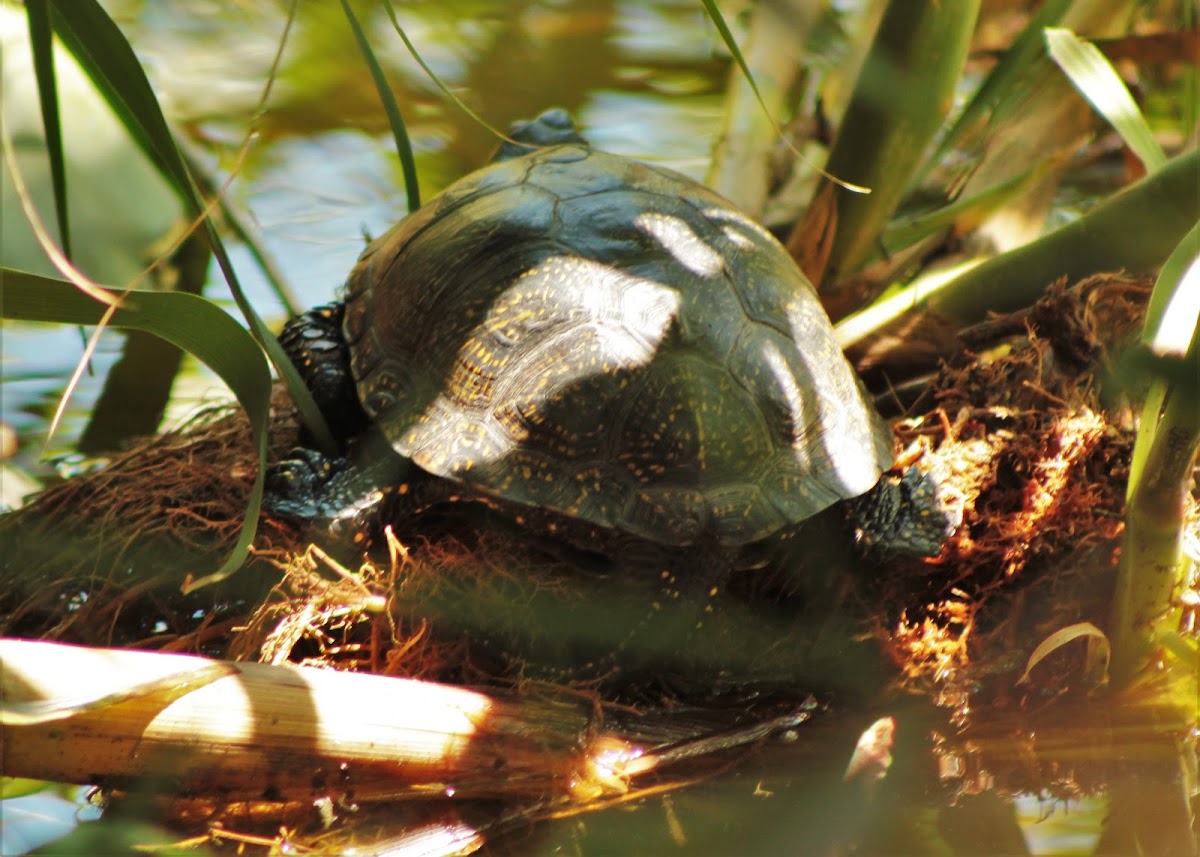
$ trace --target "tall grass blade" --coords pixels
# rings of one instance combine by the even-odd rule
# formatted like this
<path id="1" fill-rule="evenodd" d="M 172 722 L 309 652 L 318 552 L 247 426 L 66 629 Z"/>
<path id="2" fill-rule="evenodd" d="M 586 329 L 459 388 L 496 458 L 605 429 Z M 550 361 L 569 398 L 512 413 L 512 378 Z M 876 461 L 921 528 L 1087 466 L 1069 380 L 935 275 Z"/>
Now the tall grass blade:
<path id="1" fill-rule="evenodd" d="M 220 179 L 206 168 L 204 160 L 185 137 L 178 141 L 189 169 L 200 189 L 208 197 L 218 196 L 221 222 L 227 232 L 243 245 L 259 268 L 271 289 L 283 306 L 288 317 L 295 316 L 305 308 L 303 304 L 288 283 L 278 264 L 261 240 L 249 227 L 243 214 L 229 201 L 229 197 L 221 191 Z"/>
<path id="2" fill-rule="evenodd" d="M 63 253 L 68 259 L 72 258 L 68 211 L 68 201 L 64 154 L 53 52 L 52 30 L 47 0 L 26 0 L 26 9 L 31 49 L 42 117 L 60 242 Z"/>
<path id="3" fill-rule="evenodd" d="M 954 227 L 958 234 L 968 233 L 976 225 L 1004 204 L 1025 186 L 1039 177 L 1043 169 L 1038 165 L 968 197 L 963 197 L 933 210 L 909 217 L 895 219 L 885 228 L 881 243 L 889 254 L 897 252 L 941 230 Z"/>
<path id="4" fill-rule="evenodd" d="M 411 213 L 420 207 L 420 195 L 414 157 L 404 121 L 385 75 L 348 1 L 341 0 L 341 4 L 356 41 L 371 74 L 389 122 L 394 138 L 403 173 L 408 208 Z"/>
<path id="5" fill-rule="evenodd" d="M 948 111 L 966 59 L 979 7 L 978 0 L 892 0 L 886 9 L 840 127 L 826 167 L 829 172 L 873 189 L 870 195 L 849 194 L 838 188 L 816 194 L 833 213 L 812 206 L 797 228 L 793 246 L 801 242 L 806 231 L 816 231 L 811 219 L 836 223 L 832 243 L 821 268 L 808 271 L 810 278 L 821 284 L 832 303 L 838 305 L 840 296 L 829 294 L 827 287 L 853 273 L 868 258 L 927 152 Z"/>
<path id="6" fill-rule="evenodd" d="M 191 174 L 206 196 L 218 195 L 223 225 L 249 252 L 276 296 L 283 305 L 289 317 L 301 313 L 303 305 L 287 282 L 278 265 L 257 235 L 248 229 L 241 214 L 230 204 L 227 196 L 217 190 L 220 183 L 202 167 L 203 160 L 190 145 L 187 137 L 179 137 L 177 141 Z M 291 0 L 277 48 L 266 77 L 266 81 L 254 112 L 255 123 L 266 111 L 296 17 L 299 0 Z"/>
<path id="7" fill-rule="evenodd" d="M 1195 345 L 1196 329 L 1200 319 L 1200 223 L 1188 233 L 1165 263 L 1148 305 L 1143 341 L 1155 355 L 1183 359 Z"/>
<path id="8" fill-rule="evenodd" d="M 501 139 L 510 139 L 504 132 L 493 126 L 455 94 L 452 90 L 434 71 L 426 62 L 416 48 L 399 22 L 393 3 L 389 0 L 384 0 L 383 6 L 396 32 L 415 61 L 430 79 L 452 103 L 465 112 L 469 117 Z"/>
<path id="9" fill-rule="evenodd" d="M 2 112 L 0 114 L 0 151 L 3 157 L 4 167 L 10 177 L 11 187 L 21 206 L 24 215 L 35 238 L 51 263 L 63 277 L 71 282 L 73 286 L 100 303 L 114 304 L 118 301 L 112 294 L 95 283 L 75 266 L 54 241 L 40 214 L 18 165 L 15 149 Z"/>
<path id="10" fill-rule="evenodd" d="M 775 128 L 778 135 L 783 136 L 775 119 L 771 114 L 761 92 L 735 38 L 729 28 L 716 4 L 715 0 L 700 0 L 707 14 L 754 94 L 760 106 Z"/>
<path id="11" fill-rule="evenodd" d="M 152 434 L 158 430 L 171 401 L 171 392 L 183 361 L 183 354 L 177 347 L 158 337 L 138 330 L 131 330 L 126 333 L 119 359 L 105 372 L 103 388 L 91 409 L 86 426 L 78 439 L 77 449 L 84 454 L 105 454 L 119 448 L 131 439 Z M 178 247 L 164 253 L 161 263 L 148 274 L 151 281 L 146 287 L 197 295 L 201 294 L 212 257 L 209 246 L 202 233 L 192 232 Z"/>
<path id="12" fill-rule="evenodd" d="M 247 331 L 222 309 L 199 296 L 173 292 L 128 291 L 122 294 L 115 309 L 90 298 L 68 282 L 10 269 L 0 269 L 4 285 L 2 312 L 4 318 L 33 322 L 96 325 L 107 311 L 111 310 L 110 326 L 144 331 L 169 341 L 200 359 L 225 381 L 247 413 L 259 459 L 265 461 L 271 376 L 261 350 Z M 260 466 L 252 488 L 241 533 L 230 557 L 217 571 L 184 584 L 187 592 L 227 577 L 242 566 L 254 536 L 263 490 L 263 471 Z"/>
<path id="13" fill-rule="evenodd" d="M 1193 146 L 1200 142 L 1200 63 L 1184 63 L 1180 73 L 1180 88 L 1183 95 L 1181 100 L 1182 110 L 1181 127 L 1187 129 L 1187 141 Z M 1180 22 L 1183 30 L 1194 34 L 1198 32 L 1197 16 L 1200 11 L 1195 4 L 1180 4 Z"/>
<path id="14" fill-rule="evenodd" d="M 1079 91 L 1117 132 L 1150 173 L 1166 164 L 1167 157 L 1155 138 L 1140 110 L 1120 77 L 1107 59 L 1091 42 L 1081 39 L 1069 30 L 1060 28 L 1046 28 L 1045 33 L 1046 44 L 1050 55 Z"/>
<path id="15" fill-rule="evenodd" d="M 126 39 L 96 0 L 52 0 L 54 29 L 138 143 L 157 166 L 194 216 L 203 215 L 207 207 L 187 167 L 144 72 Z M 244 294 L 220 235 L 211 219 L 205 217 L 205 229 L 212 249 L 233 296 L 255 337 L 288 387 L 291 396 L 318 445 L 331 453 L 337 446 L 320 412 L 292 363 Z"/>
<path id="16" fill-rule="evenodd" d="M 1151 295 L 1140 341 L 1151 355 L 1169 360 L 1184 360 L 1195 342 L 1200 321 L 1200 225 L 1196 225 L 1188 234 L 1164 264 Z M 1135 487 L 1139 484 L 1169 390 L 1167 379 L 1158 379 L 1152 383 L 1146 395 L 1133 454 L 1127 491 L 1127 501 L 1132 499 Z"/>
<path id="17" fill-rule="evenodd" d="M 1047 0 L 1033 15 L 1021 33 L 1006 50 L 964 107 L 951 127 L 940 140 L 936 149 L 912 186 L 917 186 L 929 169 L 942 162 L 946 155 L 958 145 L 979 126 L 1003 110 L 1005 105 L 1016 101 L 1014 89 L 1033 63 L 1044 58 L 1044 43 L 1043 30 L 1058 23 L 1075 0 Z"/>
<path id="18" fill-rule="evenodd" d="M 784 142 L 797 157 L 807 162 L 802 153 L 791 144 L 770 109 L 765 98 L 760 89 L 742 52 L 716 4 L 715 0 L 701 0 L 702 5 L 753 93 L 762 111 L 775 133 L 776 137 Z M 819 174 L 826 180 L 848 192 L 863 194 L 872 192 L 869 187 L 847 181 L 838 174 L 814 167 Z"/>
<path id="19" fill-rule="evenodd" d="M 1165 396 L 1165 404 L 1126 509 L 1126 529 L 1117 582 L 1112 623 L 1114 683 L 1119 687 L 1133 681 L 1148 663 L 1163 632 L 1174 629 L 1175 599 L 1190 574 L 1190 563 L 1183 546 L 1185 503 L 1200 446 L 1200 397 L 1194 384 L 1169 387 Z M 1191 374 L 1200 377 L 1200 363 L 1191 356 Z M 1193 354 L 1200 353 L 1193 345 Z"/>
<path id="20" fill-rule="evenodd" d="M 779 141 L 769 119 L 771 115 L 787 116 L 795 97 L 795 84 L 810 61 L 792 48 L 798 44 L 809 44 L 814 30 L 821 25 L 828 8 L 824 0 L 788 0 L 786 2 L 755 5 L 745 29 L 740 48 L 755 77 L 749 79 L 736 65 L 730 72 L 725 89 L 723 114 L 704 183 L 744 210 L 762 217 L 774 179 L 771 154 Z M 802 160 L 807 170 L 796 170 L 795 179 L 803 172 L 813 172 L 809 164 Z M 804 148 L 802 138 L 793 142 Z"/>
<path id="21" fill-rule="evenodd" d="M 95 0 L 49 0 L 53 12 L 52 21 L 55 32 L 108 103 L 133 138 L 187 204 L 187 177 L 151 86 L 125 37 Z"/>
<path id="22" fill-rule="evenodd" d="M 1151 271 L 1160 267 L 1200 217 L 1200 149 L 1172 158 L 1167 165 L 1107 199 L 1081 217 L 1028 244 L 973 267 L 930 299 L 930 306 L 943 316 L 964 323 L 980 321 L 988 311 L 1009 312 L 1030 305 L 1048 284 L 1063 276 L 1073 280 L 1101 271 Z"/>

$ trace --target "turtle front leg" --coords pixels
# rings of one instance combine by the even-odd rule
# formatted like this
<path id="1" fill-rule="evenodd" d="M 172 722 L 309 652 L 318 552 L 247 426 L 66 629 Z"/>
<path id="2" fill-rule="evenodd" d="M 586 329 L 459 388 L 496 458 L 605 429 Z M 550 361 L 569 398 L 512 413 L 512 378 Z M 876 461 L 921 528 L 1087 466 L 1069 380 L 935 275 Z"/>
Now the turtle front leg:
<path id="1" fill-rule="evenodd" d="M 304 381 L 331 430 L 344 446 L 355 445 L 354 459 L 328 456 L 312 448 L 298 447 L 266 473 L 264 509 L 271 515 L 299 526 L 301 530 L 317 538 L 331 537 L 336 544 L 365 546 L 374 540 L 382 530 L 385 500 L 391 488 L 399 484 L 407 469 L 386 447 L 369 450 L 378 454 L 378 462 L 362 452 L 363 443 L 352 443 L 352 439 L 363 435 L 368 421 L 358 398 L 350 363 L 350 353 L 343 334 L 344 304 L 339 302 L 315 308 L 287 322 L 279 336 L 279 342 Z"/>
<path id="2" fill-rule="evenodd" d="M 349 349 L 343 335 L 344 303 L 338 302 L 318 307 L 294 318 L 285 325 L 278 337 L 280 344 L 297 370 L 334 435 L 342 441 L 360 434 L 367 426 L 367 418 L 358 398 L 350 363 Z"/>

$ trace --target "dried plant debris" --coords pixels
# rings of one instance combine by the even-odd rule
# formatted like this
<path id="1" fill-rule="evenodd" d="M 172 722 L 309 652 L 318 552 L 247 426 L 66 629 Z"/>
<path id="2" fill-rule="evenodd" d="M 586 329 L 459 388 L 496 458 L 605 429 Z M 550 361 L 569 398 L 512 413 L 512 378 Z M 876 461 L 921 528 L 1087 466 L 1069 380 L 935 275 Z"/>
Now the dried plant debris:
<path id="1" fill-rule="evenodd" d="M 178 587 L 186 572 L 218 566 L 237 540 L 258 464 L 246 421 L 240 409 L 224 403 L 203 410 L 179 428 L 142 441 L 113 456 L 109 463 L 53 486 L 28 501 L 23 507 L 0 517 L 0 545 L 11 573 L 0 598 L 0 633 L 108 645 L 166 645 L 182 634 L 198 634 L 182 647 L 197 647 L 211 637 L 204 629 L 234 621 L 254 593 L 228 588 L 220 599 L 209 593 L 184 598 Z M 275 455 L 295 442 L 297 421 L 285 394 L 273 402 L 270 444 Z M 277 543 L 278 528 L 265 527 L 258 540 L 265 546 Z"/>
<path id="2" fill-rule="evenodd" d="M 1059 282 L 1031 310 L 990 320 L 962 335 L 969 347 L 942 370 L 934 386 L 935 410 L 898 426 L 898 436 L 927 449 L 922 461 L 963 503 L 964 523 L 938 561 L 883 570 L 872 599 L 882 607 L 875 615 L 876 628 L 908 686 L 965 704 L 967 686 L 976 705 L 1003 695 L 1021 673 L 1025 657 L 1043 639 L 1062 628 L 1084 621 L 1106 626 L 1118 558 L 1133 431 L 1126 407 L 1137 391 L 1113 391 L 1114 366 L 1140 325 L 1151 282 L 1120 276 L 1096 276 L 1069 287 Z M 1027 694 L 1083 689 L 1083 645 L 1052 656 L 1032 675 Z"/>
<path id="3" fill-rule="evenodd" d="M 356 573 L 349 570 L 315 545 L 299 556 L 282 550 L 274 563 L 283 577 L 258 606 L 245 625 L 235 628 L 227 656 L 237 660 L 255 660 L 270 664 L 293 663 L 384 673 L 379 656 L 381 645 L 374 635 L 384 631 L 394 643 L 399 633 L 387 612 L 389 592 L 395 584 L 395 567 L 387 574 L 374 564 L 364 564 Z M 409 644 L 414 646 L 423 634 L 419 629 Z"/>
<path id="4" fill-rule="evenodd" d="M 1152 282 L 1120 276 L 1096 276 L 1070 287 L 1059 282 L 1030 310 L 990 320 L 963 334 L 964 351 L 942 368 L 932 394 L 938 406 L 898 427 L 898 436 L 924 451 L 922 460 L 963 502 L 964 524 L 938 560 L 904 568 L 882 569 L 861 594 L 871 603 L 874 632 L 897 667 L 897 684 L 946 710 L 947 721 L 934 731 L 941 786 L 958 795 L 1038 793 L 1051 800 L 1069 800 L 1101 791 L 1113 783 L 1112 759 L 1195 748 L 1191 727 L 1168 702 L 1177 688 L 1148 684 L 1098 705 L 1094 695 L 1106 678 L 1107 628 L 1123 534 L 1124 501 L 1135 430 L 1133 418 L 1141 391 L 1119 386 L 1119 362 L 1139 329 Z M 1189 531 L 1196 532 L 1200 514 L 1191 502 Z M 1194 584 L 1180 599 L 1200 603 Z M 1185 608 L 1181 631 L 1195 632 Z"/>

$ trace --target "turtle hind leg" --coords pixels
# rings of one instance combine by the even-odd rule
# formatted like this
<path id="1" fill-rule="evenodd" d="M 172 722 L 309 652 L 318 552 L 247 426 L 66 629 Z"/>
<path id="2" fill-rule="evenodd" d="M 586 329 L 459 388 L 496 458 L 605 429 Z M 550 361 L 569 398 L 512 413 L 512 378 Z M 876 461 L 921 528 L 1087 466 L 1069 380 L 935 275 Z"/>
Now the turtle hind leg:
<path id="1" fill-rule="evenodd" d="M 342 332 L 345 304 L 337 302 L 315 308 L 289 321 L 278 335 L 279 342 L 297 370 L 334 435 L 343 441 L 359 434 L 366 428 L 368 420 L 359 400 L 351 368 L 349 349 Z"/>
<path id="2" fill-rule="evenodd" d="M 366 548 L 378 542 L 385 526 L 403 514 L 409 477 L 416 471 L 409 462 L 391 451 L 382 439 L 362 438 L 352 450 L 349 457 L 331 457 L 310 448 L 297 448 L 267 471 L 263 507 L 267 514 L 296 526 L 306 537 L 331 542 L 334 547 Z"/>

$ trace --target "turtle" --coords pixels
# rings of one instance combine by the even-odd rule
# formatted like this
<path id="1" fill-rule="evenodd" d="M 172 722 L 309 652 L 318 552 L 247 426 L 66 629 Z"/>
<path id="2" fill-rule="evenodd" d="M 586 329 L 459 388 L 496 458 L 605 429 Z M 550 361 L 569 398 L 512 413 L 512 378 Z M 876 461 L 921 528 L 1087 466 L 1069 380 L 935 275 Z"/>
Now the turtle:
<path id="1" fill-rule="evenodd" d="M 412 507 L 452 499 L 480 500 L 515 520 L 595 544 L 626 540 L 723 559 L 794 528 L 836 503 L 852 500 L 857 530 L 866 544 L 917 554 L 936 555 L 949 530 L 922 478 L 884 478 L 894 463 L 894 436 L 841 350 L 815 290 L 782 245 L 751 217 L 717 194 L 680 173 L 596 149 L 580 136 L 569 114 L 557 108 L 516 126 L 491 163 L 461 179 L 368 245 L 348 277 L 344 300 L 312 310 L 286 324 L 279 338 L 345 449 L 334 458 L 304 446 L 269 472 L 266 508 L 272 515 L 361 543 L 400 496 Z"/>

